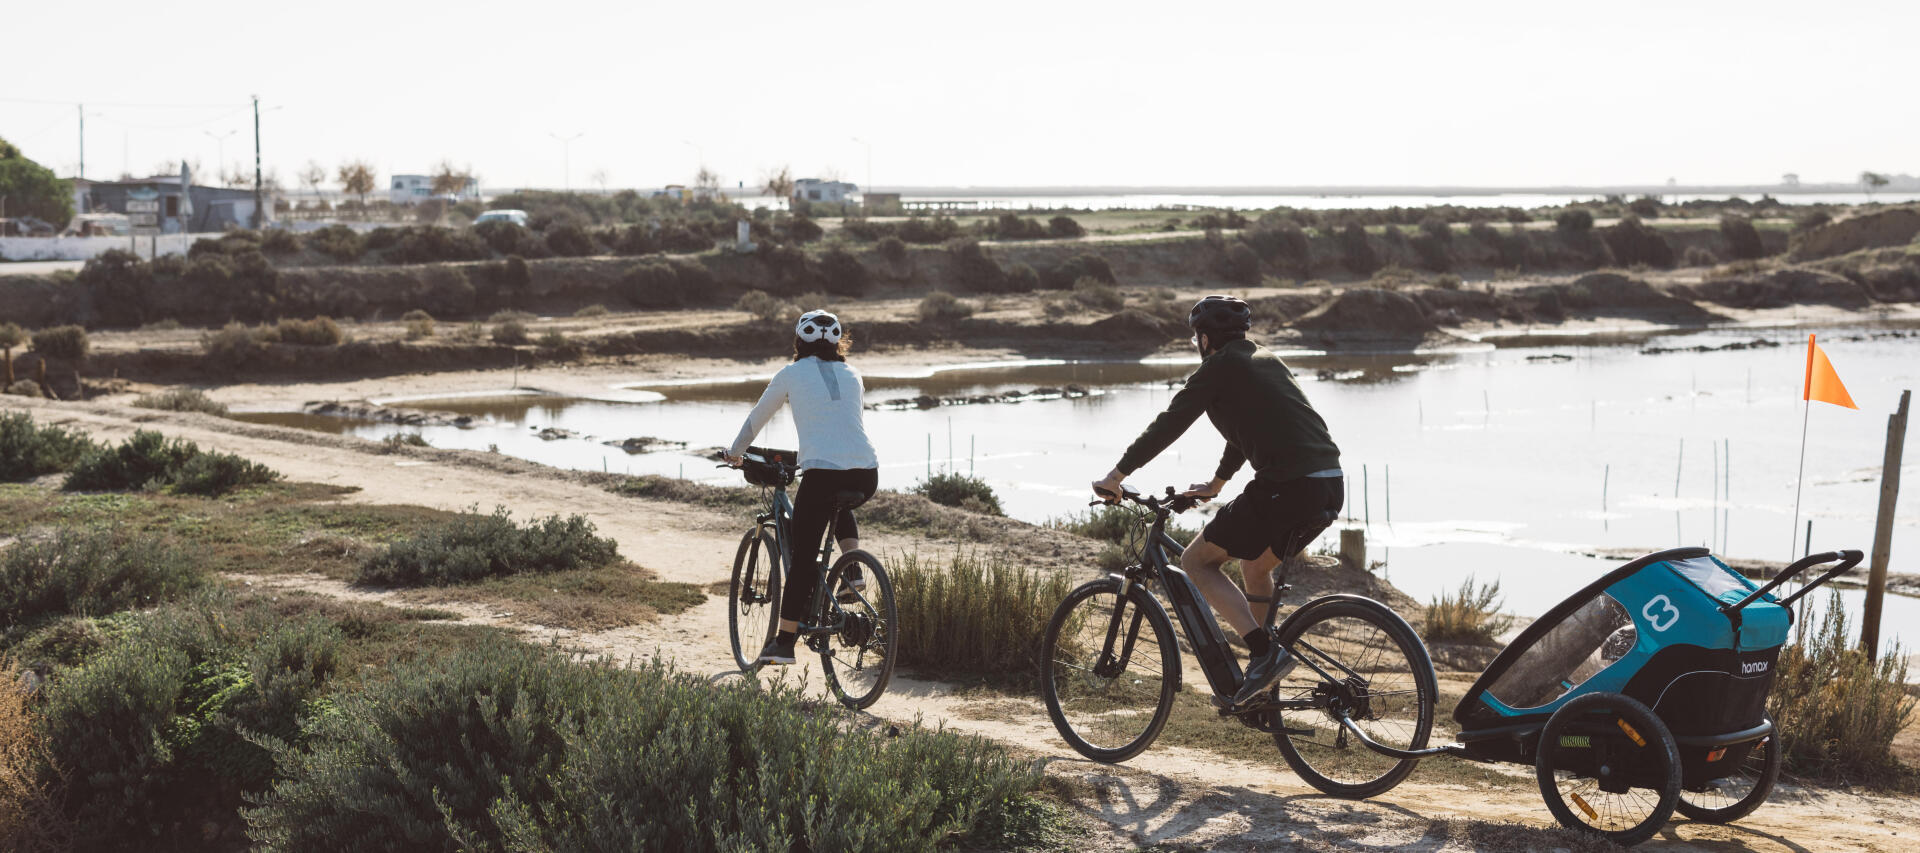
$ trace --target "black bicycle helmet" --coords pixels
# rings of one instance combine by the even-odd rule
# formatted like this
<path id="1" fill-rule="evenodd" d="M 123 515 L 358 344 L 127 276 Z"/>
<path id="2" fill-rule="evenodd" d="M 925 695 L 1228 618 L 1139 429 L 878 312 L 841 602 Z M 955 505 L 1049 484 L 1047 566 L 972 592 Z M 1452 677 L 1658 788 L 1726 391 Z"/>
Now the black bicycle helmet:
<path id="1" fill-rule="evenodd" d="M 1188 323 L 1196 333 L 1215 332 L 1247 332 L 1252 326 L 1252 315 L 1250 307 L 1246 302 L 1236 297 L 1215 294 L 1206 296 L 1195 304 L 1190 313 Z"/>

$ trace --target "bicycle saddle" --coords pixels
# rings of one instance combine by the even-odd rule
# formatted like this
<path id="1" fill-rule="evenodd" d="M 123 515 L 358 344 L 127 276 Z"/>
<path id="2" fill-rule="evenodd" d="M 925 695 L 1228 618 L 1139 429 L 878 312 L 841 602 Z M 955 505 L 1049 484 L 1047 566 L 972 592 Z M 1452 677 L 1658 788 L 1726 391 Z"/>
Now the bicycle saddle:
<path id="1" fill-rule="evenodd" d="M 862 491 L 841 491 L 834 494 L 833 503 L 841 509 L 853 509 L 863 504 L 870 497 Z"/>

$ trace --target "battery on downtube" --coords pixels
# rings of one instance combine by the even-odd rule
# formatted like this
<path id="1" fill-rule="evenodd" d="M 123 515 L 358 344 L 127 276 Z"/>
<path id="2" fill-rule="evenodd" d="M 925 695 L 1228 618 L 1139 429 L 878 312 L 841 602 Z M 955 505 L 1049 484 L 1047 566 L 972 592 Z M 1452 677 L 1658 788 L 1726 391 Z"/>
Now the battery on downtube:
<path id="1" fill-rule="evenodd" d="M 1240 668 L 1208 605 L 1183 569 L 1169 564 L 1164 570 L 1168 596 L 1173 602 L 1176 613 L 1194 647 L 1193 651 L 1215 695 L 1231 697 L 1239 688 L 1242 677 Z"/>

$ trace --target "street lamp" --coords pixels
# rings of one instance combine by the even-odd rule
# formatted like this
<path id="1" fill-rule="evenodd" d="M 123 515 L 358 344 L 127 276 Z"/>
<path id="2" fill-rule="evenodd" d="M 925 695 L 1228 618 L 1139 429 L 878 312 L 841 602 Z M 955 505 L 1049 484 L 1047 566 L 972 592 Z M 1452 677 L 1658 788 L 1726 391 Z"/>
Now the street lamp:
<path id="1" fill-rule="evenodd" d="M 575 133 L 571 136 L 566 137 L 550 132 L 551 137 L 561 142 L 563 146 L 563 187 L 566 192 L 571 193 L 570 180 L 570 146 L 571 142 L 583 136 L 584 132 Z"/>
<path id="2" fill-rule="evenodd" d="M 216 134 L 211 131 L 203 131 L 203 133 L 216 141 L 218 156 L 217 163 L 219 168 L 224 170 L 225 166 L 224 155 L 224 139 L 230 137 L 239 131 L 236 128 L 223 134 Z"/>

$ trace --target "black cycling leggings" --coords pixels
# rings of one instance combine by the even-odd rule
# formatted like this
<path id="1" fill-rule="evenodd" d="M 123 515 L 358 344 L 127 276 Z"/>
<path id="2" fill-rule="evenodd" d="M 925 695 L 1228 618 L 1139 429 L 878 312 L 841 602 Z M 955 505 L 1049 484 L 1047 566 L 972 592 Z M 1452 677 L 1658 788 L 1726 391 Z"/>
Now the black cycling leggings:
<path id="1" fill-rule="evenodd" d="M 782 619 L 804 622 L 810 616 L 821 569 L 819 565 L 820 549 L 833 509 L 833 499 L 839 492 L 858 492 L 870 499 L 877 489 L 877 468 L 843 470 L 813 469 L 805 471 L 797 491 L 789 530 L 793 564 L 788 574 L 781 609 Z M 836 540 L 858 537 L 858 527 L 851 511 L 843 510 L 831 519 Z"/>

